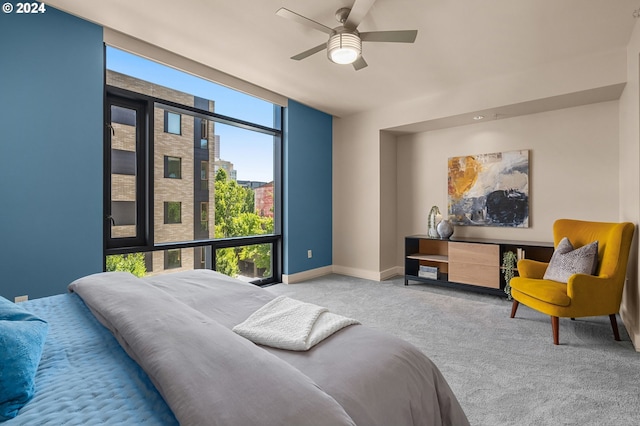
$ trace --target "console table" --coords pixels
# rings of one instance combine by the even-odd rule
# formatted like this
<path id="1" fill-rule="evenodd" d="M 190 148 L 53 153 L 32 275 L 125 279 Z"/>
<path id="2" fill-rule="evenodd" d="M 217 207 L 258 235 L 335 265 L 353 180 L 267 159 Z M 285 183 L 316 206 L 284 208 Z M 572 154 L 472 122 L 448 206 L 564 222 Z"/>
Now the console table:
<path id="1" fill-rule="evenodd" d="M 438 239 L 422 235 L 405 236 L 405 285 L 412 281 L 475 291 L 506 297 L 504 291 L 505 283 L 502 271 L 502 262 L 503 254 L 507 251 L 512 251 L 530 259 L 547 262 L 551 259 L 554 247 L 552 242 L 532 242 L 488 239 L 465 238 Z"/>

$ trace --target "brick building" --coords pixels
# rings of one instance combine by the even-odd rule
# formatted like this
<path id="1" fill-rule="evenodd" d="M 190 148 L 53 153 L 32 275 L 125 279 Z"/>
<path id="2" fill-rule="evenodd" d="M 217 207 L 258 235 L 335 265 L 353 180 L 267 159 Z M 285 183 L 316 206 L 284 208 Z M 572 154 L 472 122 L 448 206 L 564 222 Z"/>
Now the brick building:
<path id="1" fill-rule="evenodd" d="M 214 122 L 163 108 L 157 104 L 154 108 L 154 152 L 153 156 L 154 178 L 153 187 L 154 243 L 178 242 L 213 238 L 214 211 L 213 204 L 214 197 L 214 164 L 220 148 L 219 136 L 215 135 Z M 131 117 L 125 109 L 112 109 L 112 214 L 113 220 L 112 237 L 128 237 L 135 231 L 135 130 L 135 117 Z M 214 102 L 109 70 L 107 74 L 107 84 L 162 99 L 214 112 Z M 153 252 L 147 255 L 147 274 L 154 274 L 167 270 L 210 268 L 206 263 L 208 248 L 191 248 Z"/>
<path id="2" fill-rule="evenodd" d="M 258 215 L 268 217 L 273 217 L 274 211 L 274 203 L 273 198 L 274 190 L 274 186 L 273 182 L 269 182 L 254 189 L 255 210 Z"/>

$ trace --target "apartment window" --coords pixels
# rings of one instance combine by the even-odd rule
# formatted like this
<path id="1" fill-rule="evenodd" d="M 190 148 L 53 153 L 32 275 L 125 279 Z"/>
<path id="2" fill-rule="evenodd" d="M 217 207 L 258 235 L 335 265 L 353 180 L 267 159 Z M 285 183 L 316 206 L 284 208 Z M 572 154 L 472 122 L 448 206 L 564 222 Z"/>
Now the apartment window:
<path id="1" fill-rule="evenodd" d="M 203 149 L 208 149 L 208 120 L 204 119 L 201 119 L 200 134 L 200 148 Z"/>
<path id="2" fill-rule="evenodd" d="M 200 175 L 201 185 L 200 189 L 203 190 L 208 190 L 209 186 L 208 184 L 209 166 L 207 161 L 201 161 Z"/>
<path id="3" fill-rule="evenodd" d="M 201 269 L 204 269 L 206 266 L 208 247 L 204 246 L 201 246 L 199 252 L 200 250 L 199 263 L 201 263 L 197 266 Z"/>
<path id="4" fill-rule="evenodd" d="M 164 132 L 174 134 L 181 135 L 181 115 L 179 114 L 168 111 L 165 111 L 164 118 Z"/>
<path id="5" fill-rule="evenodd" d="M 182 159 L 177 157 L 164 156 L 164 177 L 174 179 L 181 179 Z"/>
<path id="6" fill-rule="evenodd" d="M 182 202 L 174 202 L 170 201 L 168 202 L 164 202 L 164 224 L 177 224 L 182 222 L 181 216 L 182 216 L 181 212 L 181 208 Z"/>
<path id="7" fill-rule="evenodd" d="M 201 230 L 206 232 L 209 228 L 208 223 L 209 225 L 208 215 L 209 213 L 208 202 L 204 202 L 200 203 L 200 218 Z"/>
<path id="8" fill-rule="evenodd" d="M 164 269 L 171 269 L 180 268 L 182 265 L 182 256 L 181 249 L 170 249 L 165 251 L 165 256 Z"/>

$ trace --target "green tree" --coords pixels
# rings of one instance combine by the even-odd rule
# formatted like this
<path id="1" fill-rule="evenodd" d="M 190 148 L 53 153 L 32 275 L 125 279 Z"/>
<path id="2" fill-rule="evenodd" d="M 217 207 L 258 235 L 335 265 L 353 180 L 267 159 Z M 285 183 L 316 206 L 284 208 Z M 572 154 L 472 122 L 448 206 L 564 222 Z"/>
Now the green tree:
<path id="1" fill-rule="evenodd" d="M 225 238 L 238 236 L 242 236 L 234 226 L 233 218 L 237 217 L 242 213 L 249 212 L 246 201 L 247 195 L 246 193 L 247 189 L 239 185 L 236 181 L 228 179 L 226 171 L 222 169 L 217 171 L 215 179 L 215 217 L 216 233 L 220 232 L 220 236 L 216 235 L 217 238 Z"/>
<path id="2" fill-rule="evenodd" d="M 260 216 L 255 213 L 244 213 L 234 220 L 236 221 L 235 227 L 245 233 L 244 235 L 262 235 L 273 232 L 273 218 Z M 242 247 L 239 255 L 239 259 L 253 262 L 257 268 L 265 270 L 263 276 L 271 276 L 271 259 L 270 244 L 261 244 Z"/>
<path id="3" fill-rule="evenodd" d="M 239 256 L 243 260 L 250 260 L 254 262 L 255 266 L 259 269 L 264 269 L 263 276 L 267 277 L 271 275 L 271 244 L 261 244 L 259 245 L 247 246 L 243 248 Z"/>
<path id="4" fill-rule="evenodd" d="M 215 192 L 216 196 L 215 209 L 215 238 L 225 238 L 256 235 L 261 235 L 273 232 L 273 218 L 261 216 L 255 213 L 254 190 L 240 186 L 236 181 L 228 179 L 227 173 L 222 169 L 216 171 L 215 182 Z M 234 248 L 221 249 L 216 252 L 216 271 L 232 276 L 237 276 L 239 272 L 238 260 L 244 260 L 253 262 L 257 268 L 265 269 L 265 276 L 271 275 L 271 260 L 270 245 L 264 244 Z"/>
<path id="5" fill-rule="evenodd" d="M 142 277 L 146 275 L 146 267 L 143 253 L 133 253 L 129 254 L 111 255 L 106 257 L 106 270 L 110 272 L 119 271 L 129 272 L 138 277 Z"/>
<path id="6" fill-rule="evenodd" d="M 246 207 L 245 211 L 248 212 L 255 212 L 255 191 L 254 191 L 249 188 L 245 188 L 245 205 Z"/>

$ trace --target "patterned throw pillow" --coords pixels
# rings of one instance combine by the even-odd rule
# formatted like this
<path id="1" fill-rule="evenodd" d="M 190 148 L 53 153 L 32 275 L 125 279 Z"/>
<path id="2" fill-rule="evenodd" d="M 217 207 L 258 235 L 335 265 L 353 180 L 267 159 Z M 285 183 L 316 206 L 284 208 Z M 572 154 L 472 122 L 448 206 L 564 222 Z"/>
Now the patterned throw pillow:
<path id="1" fill-rule="evenodd" d="M 596 270 L 598 258 L 598 240 L 584 246 L 575 249 L 567 237 L 564 237 L 560 242 L 554 252 L 544 275 L 544 279 L 567 283 L 570 276 L 577 273 L 593 275 Z"/>

